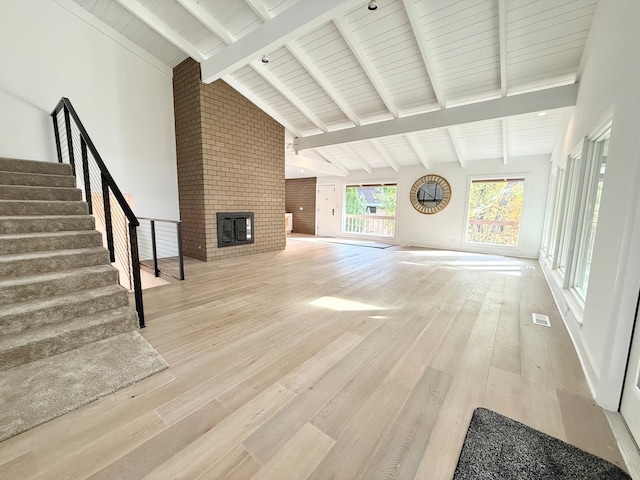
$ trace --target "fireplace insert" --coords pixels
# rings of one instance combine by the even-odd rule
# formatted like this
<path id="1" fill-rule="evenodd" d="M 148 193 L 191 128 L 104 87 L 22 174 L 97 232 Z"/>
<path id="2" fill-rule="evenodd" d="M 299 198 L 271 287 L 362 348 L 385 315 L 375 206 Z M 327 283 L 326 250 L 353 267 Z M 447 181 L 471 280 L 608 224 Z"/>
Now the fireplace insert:
<path id="1" fill-rule="evenodd" d="M 254 216 L 253 212 L 244 212 L 240 213 L 234 212 L 217 212 L 217 225 L 218 247 L 222 247 L 254 243 L 254 231 L 253 226 Z"/>

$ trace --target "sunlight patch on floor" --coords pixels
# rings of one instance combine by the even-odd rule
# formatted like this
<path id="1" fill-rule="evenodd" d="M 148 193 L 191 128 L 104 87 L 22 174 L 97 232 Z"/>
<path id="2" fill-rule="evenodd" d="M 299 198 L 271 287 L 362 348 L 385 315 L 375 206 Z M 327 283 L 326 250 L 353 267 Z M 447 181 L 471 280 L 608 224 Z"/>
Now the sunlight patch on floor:
<path id="1" fill-rule="evenodd" d="M 309 304 L 320 307 L 327 308 L 338 311 L 357 311 L 386 310 L 386 308 L 344 299 L 326 296 L 325 297 L 321 297 Z"/>

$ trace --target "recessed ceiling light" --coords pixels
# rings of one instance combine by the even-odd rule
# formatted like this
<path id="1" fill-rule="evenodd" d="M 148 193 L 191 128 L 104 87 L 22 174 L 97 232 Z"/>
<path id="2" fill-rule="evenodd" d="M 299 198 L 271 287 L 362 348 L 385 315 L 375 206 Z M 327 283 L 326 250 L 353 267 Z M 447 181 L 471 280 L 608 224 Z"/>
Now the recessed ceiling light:
<path id="1" fill-rule="evenodd" d="M 541 117 L 547 115 L 547 112 L 545 111 L 541 111 L 540 113 L 539 111 L 537 115 Z"/>
<path id="2" fill-rule="evenodd" d="M 300 172 L 303 173 L 304 173 L 304 169 L 300 169 Z"/>
<path id="3" fill-rule="evenodd" d="M 261 62 L 265 64 L 269 63 L 270 60 L 269 59 L 267 55 L 266 54 L 262 56 L 261 61 Z"/>
<path id="4" fill-rule="evenodd" d="M 367 6 L 368 10 L 373 11 L 375 11 L 378 7 L 376 1 L 377 0 L 370 0 Z"/>

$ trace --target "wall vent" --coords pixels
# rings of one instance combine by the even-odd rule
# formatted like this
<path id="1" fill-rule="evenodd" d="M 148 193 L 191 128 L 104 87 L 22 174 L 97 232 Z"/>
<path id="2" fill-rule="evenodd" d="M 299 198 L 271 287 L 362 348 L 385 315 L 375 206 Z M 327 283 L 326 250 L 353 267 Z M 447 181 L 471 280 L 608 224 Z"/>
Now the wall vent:
<path id="1" fill-rule="evenodd" d="M 537 325 L 541 325 L 543 326 L 550 327 L 550 321 L 548 316 L 546 315 L 541 314 L 537 313 L 532 313 L 533 323 Z"/>

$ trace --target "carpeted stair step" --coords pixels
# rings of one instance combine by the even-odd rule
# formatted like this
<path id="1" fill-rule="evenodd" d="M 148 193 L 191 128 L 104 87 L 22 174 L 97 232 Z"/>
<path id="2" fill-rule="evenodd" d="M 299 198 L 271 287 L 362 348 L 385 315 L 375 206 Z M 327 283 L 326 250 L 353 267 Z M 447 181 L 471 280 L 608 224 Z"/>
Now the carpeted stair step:
<path id="1" fill-rule="evenodd" d="M 82 199 L 82 194 L 81 189 L 64 187 L 33 186 L 15 185 L 0 185 L 0 199 L 13 200 L 43 200 L 74 201 L 78 201 Z"/>
<path id="2" fill-rule="evenodd" d="M 45 325 L 68 321 L 80 316 L 90 315 L 110 309 L 123 307 L 128 305 L 128 291 L 118 285 L 111 286 L 81 291 L 44 299 L 38 299 L 6 306 L 0 312 L 0 335 L 6 335 L 20 332 L 28 328 L 33 329 Z"/>
<path id="3" fill-rule="evenodd" d="M 16 172 L 0 171 L 0 185 L 14 185 L 37 186 L 59 187 L 76 188 L 76 178 L 72 175 L 60 175 Z"/>
<path id="4" fill-rule="evenodd" d="M 51 252 L 41 252 L 16 255 L 8 255 L 0 256 L 0 278 L 7 279 L 11 277 L 32 276 L 41 273 L 45 273 L 98 265 L 106 265 L 110 263 L 108 251 L 102 247 L 95 247 L 84 249 L 62 250 Z"/>
<path id="5" fill-rule="evenodd" d="M 84 231 L 14 234 L 0 235 L 0 255 L 12 255 L 31 252 L 39 252 L 83 248 L 97 247 L 102 245 L 102 235 L 98 232 L 94 230 L 82 230 Z"/>
<path id="6" fill-rule="evenodd" d="M 60 354 L 25 364 L 0 372 L 0 410 L 2 414 L 0 425 L 0 441 L 75 409 L 94 400 L 132 384 L 166 368 L 167 364 L 136 330 L 100 340 Z"/>
<path id="7" fill-rule="evenodd" d="M 4 217 L 0 216 L 0 234 L 40 233 L 45 232 L 68 231 L 92 230 L 96 227 L 94 217 L 87 215 L 67 215 L 65 216 L 22 216 Z"/>
<path id="8" fill-rule="evenodd" d="M 86 203 L 82 201 L 60 201 L 8 200 L 0 199 L 0 210 L 3 216 L 37 216 L 60 215 L 88 215 L 88 207 Z"/>
<path id="9" fill-rule="evenodd" d="M 46 325 L 35 328 L 30 328 L 18 333 L 0 337 L 0 371 L 50 356 L 59 354 L 89 343 L 97 341 L 115 335 L 133 330 L 138 326 L 138 318 L 134 309 L 127 306 L 101 312 L 87 316 L 78 317 L 66 322 Z"/>
<path id="10" fill-rule="evenodd" d="M 118 271 L 110 265 L 99 265 L 89 267 L 32 276 L 7 279 L 0 281 L 0 306 L 23 302 L 37 298 L 45 298 L 117 284 L 118 280 Z"/>
<path id="11" fill-rule="evenodd" d="M 0 171 L 30 173 L 60 175 L 71 175 L 72 173 L 71 167 L 69 164 L 49 162 L 18 159 L 5 158 L 0 157 Z"/>

